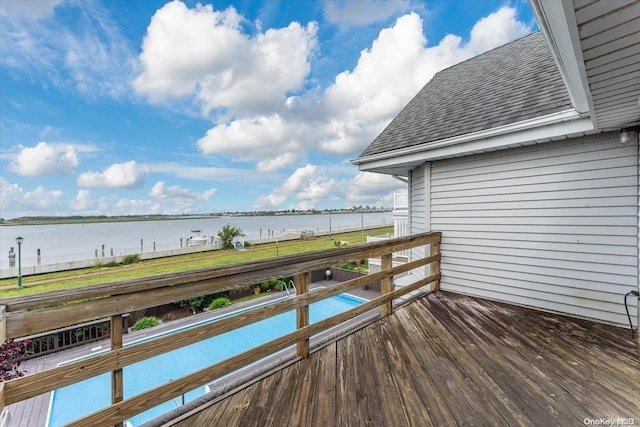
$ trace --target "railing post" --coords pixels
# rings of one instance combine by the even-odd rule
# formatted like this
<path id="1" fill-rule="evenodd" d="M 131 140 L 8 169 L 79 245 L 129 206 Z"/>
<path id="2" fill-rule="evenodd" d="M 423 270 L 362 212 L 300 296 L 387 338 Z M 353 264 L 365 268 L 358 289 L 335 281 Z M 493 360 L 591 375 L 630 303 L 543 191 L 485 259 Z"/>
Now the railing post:
<path id="1" fill-rule="evenodd" d="M 440 254 L 440 240 L 437 241 L 430 244 L 430 255 L 432 256 Z M 436 260 L 431 263 L 431 276 L 440 272 L 440 260 Z M 440 286 L 440 281 L 438 278 L 431 286 L 431 290 L 434 291 L 439 290 Z"/>
<path id="2" fill-rule="evenodd" d="M 0 305 L 0 344 L 4 342 L 7 338 L 7 333 L 6 310 L 6 306 L 4 305 Z"/>
<path id="3" fill-rule="evenodd" d="M 121 314 L 111 316 L 111 351 L 122 348 L 123 340 L 123 319 Z M 112 371 L 112 398 L 111 400 L 113 405 L 123 400 L 123 368 Z M 122 427 L 124 423 L 120 422 L 114 426 L 117 427 Z"/>
<path id="4" fill-rule="evenodd" d="M 309 325 L 309 305 L 306 303 L 303 307 L 297 308 L 296 325 L 298 330 L 299 329 Z M 296 294 L 299 295 L 304 294 L 308 292 L 308 276 L 306 273 L 303 273 L 295 275 L 294 280 L 296 288 Z M 309 337 L 299 340 L 297 346 L 297 356 L 307 358 L 309 355 Z"/>
<path id="5" fill-rule="evenodd" d="M 393 278 L 394 277 L 390 276 L 381 280 L 381 295 L 387 294 L 393 291 Z M 381 256 L 381 269 L 382 271 L 391 269 L 393 265 L 393 254 L 386 254 Z M 392 313 L 393 300 L 385 303 L 381 307 L 381 312 L 382 316 L 386 316 Z"/>
<path id="6" fill-rule="evenodd" d="M 7 328 L 6 317 L 6 306 L 0 304 L 0 344 L 4 343 L 7 338 L 7 333 L 6 326 Z M 4 383 L 0 382 L 0 416 L 3 416 L 4 406 L 5 408 L 4 387 Z"/>
<path id="7" fill-rule="evenodd" d="M 4 386 L 4 382 L 0 382 L 0 417 L 5 417 L 10 420 L 10 415 L 6 412 L 4 411 L 5 409 Z M 2 418 L 0 418 L 0 425 L 4 425 L 2 423 Z"/>

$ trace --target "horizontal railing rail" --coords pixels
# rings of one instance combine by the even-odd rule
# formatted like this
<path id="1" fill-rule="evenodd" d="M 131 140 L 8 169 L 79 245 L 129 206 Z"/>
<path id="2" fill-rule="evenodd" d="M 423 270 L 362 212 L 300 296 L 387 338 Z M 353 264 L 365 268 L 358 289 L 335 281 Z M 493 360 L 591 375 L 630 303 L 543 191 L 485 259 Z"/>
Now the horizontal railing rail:
<path id="1" fill-rule="evenodd" d="M 32 297 L 6 299 L 0 307 L 0 332 L 6 337 L 20 337 L 109 316 L 112 322 L 110 351 L 0 384 L 0 408 L 108 372 L 112 372 L 112 405 L 69 425 L 119 425 L 125 420 L 283 349 L 296 344 L 298 357 L 308 357 L 310 337 L 377 307 L 382 307 L 382 315 L 391 314 L 393 300 L 411 291 L 431 284 L 430 288 L 438 288 L 441 233 L 424 233 L 385 241 L 215 268 L 96 286 L 80 290 L 54 292 Z M 171 334 L 158 337 L 128 346 L 122 347 L 122 314 L 183 299 L 224 291 L 256 282 L 294 275 L 297 293 L 295 297 Z M 129 365 L 294 309 L 297 313 L 297 328 L 294 332 L 213 365 L 127 399 L 123 399 L 122 369 Z M 374 256 L 382 256 L 382 271 L 346 281 L 338 285 L 309 292 L 308 276 L 311 271 L 338 263 L 369 258 Z M 309 325 L 309 304 L 379 281 L 382 289 L 380 296 L 350 310 L 316 323 Z M 392 276 L 431 265 L 430 273 L 408 286 L 393 290 Z M 426 256 L 396 267 L 392 267 L 392 254 L 396 251 L 428 245 Z"/>

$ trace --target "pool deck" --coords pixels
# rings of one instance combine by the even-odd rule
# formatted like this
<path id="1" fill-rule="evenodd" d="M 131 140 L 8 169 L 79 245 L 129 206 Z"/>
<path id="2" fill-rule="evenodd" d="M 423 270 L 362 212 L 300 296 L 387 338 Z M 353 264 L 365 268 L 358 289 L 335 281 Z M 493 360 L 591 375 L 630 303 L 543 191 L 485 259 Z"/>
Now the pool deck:
<path id="1" fill-rule="evenodd" d="M 181 427 L 204 426 L 457 426 L 466 425 L 489 426 L 572 426 L 595 425 L 599 419 L 627 420 L 625 425 L 637 425 L 640 421 L 640 371 L 637 346 L 627 329 L 457 294 L 437 291 L 413 301 L 385 317 L 314 352 L 308 358 L 276 371 L 258 381 L 220 397 L 166 424 Z"/>
<path id="2" fill-rule="evenodd" d="M 124 343 L 144 338 L 181 327 L 256 305 L 272 301 L 283 297 L 285 293 L 275 292 L 266 296 L 213 311 L 207 311 L 188 317 L 172 321 L 147 330 L 130 332 L 124 336 Z M 50 392 L 30 399 L 8 406 L 11 418 L 10 427 L 45 427 L 50 400 Z M 100 341 L 59 352 L 24 361 L 20 367 L 30 373 L 34 373 L 49 369 L 56 366 L 60 363 L 91 354 L 100 350 L 109 348 L 109 340 Z M 368 300 L 380 294 L 371 290 L 358 289 L 348 292 Z M 312 287 L 324 286 L 328 287 L 339 283 L 335 281 L 321 281 L 312 283 Z"/>

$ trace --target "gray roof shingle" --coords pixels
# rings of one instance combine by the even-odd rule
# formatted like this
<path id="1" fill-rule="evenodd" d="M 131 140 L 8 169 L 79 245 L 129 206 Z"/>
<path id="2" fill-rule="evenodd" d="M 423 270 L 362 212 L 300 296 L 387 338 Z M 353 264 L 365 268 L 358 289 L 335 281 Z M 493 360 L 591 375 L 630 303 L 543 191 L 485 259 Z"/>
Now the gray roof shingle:
<path id="1" fill-rule="evenodd" d="M 570 109 L 572 105 L 564 83 L 543 34 L 539 31 L 455 65 L 436 74 L 373 141 L 360 157 L 368 156 L 419 145 L 453 137 L 489 129 Z"/>

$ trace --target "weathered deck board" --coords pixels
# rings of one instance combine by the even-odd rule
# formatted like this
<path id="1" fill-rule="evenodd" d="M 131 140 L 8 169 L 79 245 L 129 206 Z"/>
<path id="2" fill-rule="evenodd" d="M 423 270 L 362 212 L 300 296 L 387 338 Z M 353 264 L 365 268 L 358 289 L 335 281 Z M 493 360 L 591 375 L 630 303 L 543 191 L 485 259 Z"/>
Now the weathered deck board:
<path id="1" fill-rule="evenodd" d="M 628 330 L 455 294 L 436 292 L 418 300 L 387 317 L 312 354 L 308 359 L 285 368 L 176 424 L 183 427 L 191 426 L 288 425 L 335 426 L 370 425 L 391 426 L 503 425 L 513 426 L 564 425 L 583 425 L 584 418 L 634 418 L 640 422 L 640 373 L 637 348 Z"/>
<path id="2" fill-rule="evenodd" d="M 428 332 L 433 328 L 422 328 L 419 322 L 419 310 L 412 310 L 416 313 L 408 312 L 414 307 L 408 307 L 408 310 L 398 312 L 397 319 L 394 319 L 398 328 L 407 327 L 406 339 L 411 347 L 421 349 L 417 354 L 422 369 L 433 377 L 441 396 L 449 395 L 454 397 L 446 402 L 447 406 L 456 417 L 456 421 L 460 424 L 476 424 L 497 426 L 508 425 L 487 396 L 480 372 L 474 372 L 480 376 L 477 381 L 474 376 L 474 381 L 465 381 L 470 376 L 468 366 L 463 354 L 451 352 L 458 348 L 458 343 L 450 339 L 450 335 L 443 331 L 438 331 L 431 335 L 423 334 L 423 331 Z M 423 346 L 424 339 L 430 340 L 431 346 Z"/>
<path id="3" fill-rule="evenodd" d="M 315 396 L 311 397 L 310 401 L 313 401 L 312 409 L 313 417 L 313 423 L 310 425 L 328 426 L 335 425 L 336 401 L 336 365 L 337 343 L 332 343 L 309 359 L 316 361 L 315 372 L 317 383 Z"/>
<path id="4" fill-rule="evenodd" d="M 629 376 L 611 376 L 610 365 L 599 363 L 603 348 L 597 335 L 585 328 L 597 329 L 600 325 L 575 319 L 564 318 L 558 330 L 548 333 L 548 315 L 540 312 L 525 311 L 509 306 L 497 306 L 493 303 L 494 309 L 503 311 L 511 322 L 499 322 L 484 310 L 480 310 L 473 304 L 468 304 L 460 308 L 463 314 L 454 320 L 470 328 L 470 323 L 464 323 L 467 318 L 481 319 L 485 329 L 493 333 L 480 344 L 491 342 L 496 346 L 496 336 L 504 337 L 502 343 L 508 345 L 500 347 L 524 377 L 544 396 L 542 389 L 546 387 L 547 391 L 545 399 L 550 408 L 559 403 L 564 410 L 572 414 L 577 422 L 583 422 L 586 407 L 590 408 L 594 416 L 603 417 L 611 416 L 613 411 L 617 411 L 621 418 L 623 412 L 635 404 L 617 395 L 615 389 L 625 385 L 633 389 L 633 369 L 637 370 L 637 365 L 627 364 Z M 586 353 L 592 356 L 588 358 L 580 357 L 579 352 Z M 576 345 L 575 336 L 580 337 L 581 345 Z M 590 397 L 594 394 L 601 396 L 597 401 Z M 515 329 L 513 325 L 524 325 L 527 327 Z M 612 387 L 605 387 L 609 382 Z M 465 338 L 459 335 L 460 340 Z"/>

